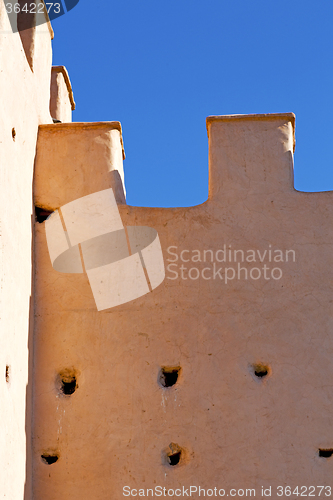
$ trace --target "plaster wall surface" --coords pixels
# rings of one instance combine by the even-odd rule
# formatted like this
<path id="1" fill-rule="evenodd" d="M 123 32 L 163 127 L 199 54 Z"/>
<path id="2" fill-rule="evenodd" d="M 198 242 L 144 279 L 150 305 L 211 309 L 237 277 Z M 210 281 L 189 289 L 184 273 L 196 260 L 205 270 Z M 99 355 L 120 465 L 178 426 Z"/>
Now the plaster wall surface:
<path id="1" fill-rule="evenodd" d="M 35 500 L 123 498 L 122 487 L 153 488 L 158 485 L 173 489 L 195 485 L 205 488 L 255 488 L 259 497 L 260 487 L 327 485 L 331 482 L 333 462 L 318 455 L 318 448 L 333 448 L 331 365 L 333 350 L 332 330 L 333 264 L 332 193 L 300 193 L 293 188 L 294 114 L 222 117 L 210 117 L 207 121 L 209 144 L 209 200 L 200 206 L 168 209 L 118 206 L 125 226 L 151 226 L 158 231 L 166 265 L 174 264 L 162 284 L 147 295 L 109 310 L 97 311 L 86 274 L 60 274 L 52 268 L 47 249 L 44 224 L 35 224 L 36 243 L 34 481 Z M 62 148 L 59 164 L 53 149 L 62 141 L 74 143 L 56 127 L 41 127 L 36 164 L 36 199 L 53 209 L 109 185 L 105 178 L 104 147 L 90 156 L 68 146 Z M 233 274 L 224 268 L 237 268 L 237 262 L 204 259 L 204 250 L 216 252 L 225 248 L 256 252 L 256 262 L 242 261 L 240 278 L 224 280 Z M 77 389 L 66 397 L 59 389 L 59 376 L 65 369 L 73 372 L 77 379 Z M 178 382 L 166 389 L 159 384 L 160 369 L 165 366 L 181 368 Z M 262 268 L 264 264 L 282 270 L 280 279 L 260 277 L 248 278 L 253 267 Z M 165 453 L 172 442 L 183 450 L 178 466 L 169 465 Z M 278 262 L 268 262 L 269 250 L 280 250 L 284 258 Z M 59 459 L 50 466 L 40 459 L 44 453 L 55 454 Z M 55 178 L 57 189 L 53 190 L 43 172 L 47 161 L 50 166 L 48 178 Z M 255 365 L 267 366 L 267 377 L 255 376 Z M 200 279 L 188 275 L 191 266 L 199 269 Z M 290 250 L 294 251 L 288 261 L 285 253 Z M 82 136 L 87 133 L 82 123 Z"/>
<path id="2" fill-rule="evenodd" d="M 0 87 L 1 91 L 0 108 L 0 184 L 1 188 L 0 205 L 0 398 L 0 418 L 2 430 L 0 434 L 0 484 L 1 498 L 20 500 L 31 497 L 31 381 L 28 370 L 32 368 L 31 362 L 32 348 L 29 332 L 29 324 L 33 307 L 31 299 L 32 289 L 32 218 L 33 208 L 32 185 L 34 161 L 38 128 L 39 124 L 52 122 L 49 112 L 52 29 L 46 24 L 37 27 L 29 37 L 34 48 L 29 53 L 34 63 L 32 70 L 24 47 L 19 32 L 13 33 L 4 6 L 4 2 L 0 2 Z"/>

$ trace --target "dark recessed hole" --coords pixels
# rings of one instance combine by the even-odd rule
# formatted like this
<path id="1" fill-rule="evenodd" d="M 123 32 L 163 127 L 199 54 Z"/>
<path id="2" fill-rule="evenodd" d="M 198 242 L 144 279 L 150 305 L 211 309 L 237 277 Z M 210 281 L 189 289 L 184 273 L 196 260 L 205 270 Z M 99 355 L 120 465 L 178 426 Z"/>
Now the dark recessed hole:
<path id="1" fill-rule="evenodd" d="M 10 377 L 10 366 L 8 365 L 6 365 L 5 376 L 6 382 L 9 383 Z"/>
<path id="2" fill-rule="evenodd" d="M 52 210 L 47 210 L 43 208 L 35 206 L 35 218 L 38 223 L 41 223 L 45 221 L 53 212 Z"/>
<path id="3" fill-rule="evenodd" d="M 172 467 L 177 466 L 181 462 L 183 463 L 185 459 L 185 450 L 182 448 L 176 443 L 170 443 L 168 448 L 164 451 L 164 457 L 163 461 L 165 465 L 172 466 Z"/>
<path id="4" fill-rule="evenodd" d="M 177 383 L 181 368 L 178 366 L 176 366 L 171 367 L 162 367 L 159 376 L 159 382 L 161 386 L 166 388 L 171 387 Z"/>
<path id="5" fill-rule="evenodd" d="M 173 466 L 177 465 L 179 463 L 181 456 L 181 451 L 177 452 L 168 456 L 168 460 L 170 465 Z"/>
<path id="6" fill-rule="evenodd" d="M 333 454 L 333 449 L 331 448 L 327 449 L 319 449 L 318 452 L 319 456 L 325 458 L 330 458 Z"/>
<path id="7" fill-rule="evenodd" d="M 45 453 L 41 455 L 41 457 L 42 461 L 46 464 L 51 465 L 58 461 L 59 457 L 60 456 L 56 453 Z"/>
<path id="8" fill-rule="evenodd" d="M 66 395 L 70 395 L 74 393 L 76 389 L 76 378 L 72 378 L 72 379 L 67 381 L 63 380 L 62 381 L 62 389 L 61 387 L 62 392 Z"/>
<path id="9" fill-rule="evenodd" d="M 12 137 L 15 142 L 16 135 L 16 131 L 14 127 L 12 129 Z"/>
<path id="10" fill-rule="evenodd" d="M 268 370 L 266 369 L 258 369 L 260 370 L 255 370 L 255 374 L 256 376 L 262 378 L 260 377 L 264 377 L 267 376 L 268 372 Z"/>
<path id="11" fill-rule="evenodd" d="M 267 365 L 266 365 L 259 363 L 260 364 L 255 364 L 253 365 L 253 369 L 255 376 L 259 378 L 263 378 L 270 374 L 270 367 Z"/>
<path id="12" fill-rule="evenodd" d="M 77 383 L 77 379 L 75 371 L 72 369 L 66 369 L 59 373 L 58 378 L 58 385 L 61 393 L 67 396 L 71 395 L 75 392 L 78 387 Z"/>

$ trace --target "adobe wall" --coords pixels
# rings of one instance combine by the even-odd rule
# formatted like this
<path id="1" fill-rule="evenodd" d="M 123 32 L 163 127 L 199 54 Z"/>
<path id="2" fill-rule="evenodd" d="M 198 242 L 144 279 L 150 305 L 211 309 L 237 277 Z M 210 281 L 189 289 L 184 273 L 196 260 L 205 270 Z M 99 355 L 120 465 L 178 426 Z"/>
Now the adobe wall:
<path id="1" fill-rule="evenodd" d="M 158 231 L 167 268 L 165 281 L 150 293 L 130 302 L 98 312 L 86 274 L 59 273 L 52 268 L 46 242 L 45 223 L 36 223 L 36 253 L 34 478 L 35 500 L 88 500 L 123 499 L 123 486 L 142 489 L 158 486 L 175 489 L 195 485 L 205 488 L 255 488 L 259 497 L 261 487 L 329 485 L 332 473 L 332 460 L 319 456 L 319 451 L 333 448 L 331 411 L 332 303 L 333 254 L 332 193 L 299 193 L 293 188 L 294 114 L 211 117 L 207 120 L 209 144 L 209 200 L 202 205 L 188 208 L 142 208 L 123 205 L 119 207 L 124 226 L 150 226 Z M 108 168 L 104 149 L 93 149 L 97 153 L 84 161 L 68 144 L 63 172 L 56 161 L 57 199 L 52 209 L 95 191 L 96 177 L 103 179 Z M 52 170 L 55 158 L 46 142 L 51 130 L 44 129 L 36 162 L 39 202 L 48 206 L 52 193 L 42 173 L 48 160 Z M 163 366 L 180 370 L 177 382 L 171 387 L 163 387 L 160 376 Z M 243 261 L 238 279 L 237 258 L 223 262 L 230 248 L 256 258 Z M 73 393 L 64 395 L 62 382 L 75 377 Z M 77 128 L 77 140 L 84 147 L 88 138 Z M 50 142 L 56 150 L 58 142 L 65 140 L 58 133 Z M 170 456 L 178 454 L 179 464 L 173 465 Z M 53 463 L 47 463 L 44 457 L 54 457 Z"/>
<path id="2" fill-rule="evenodd" d="M 29 317 L 33 319 L 32 286 L 32 222 L 33 206 L 32 185 L 34 161 L 38 128 L 40 123 L 51 123 L 51 118 L 49 113 L 52 28 L 46 23 L 30 33 L 31 46 L 25 45 L 25 52 L 19 32 L 13 33 L 5 10 L 4 2 L 0 2 L 0 147 L 1 166 L 0 171 L 0 328 L 0 419 L 1 423 L 0 444 L 0 485 L 1 497 L 12 500 L 22 500 L 24 496 L 30 499 L 31 489 L 31 392 L 32 333 L 29 337 Z"/>
<path id="3" fill-rule="evenodd" d="M 298 193 L 293 188 L 294 115 L 290 114 L 211 117 L 207 120 L 209 147 L 209 200 L 200 206 L 174 209 L 127 207 L 123 185 L 123 142 L 119 122 L 54 124 L 49 109 L 57 120 L 70 121 L 74 103 L 66 70 L 54 69 L 51 80 L 51 27 L 47 23 L 21 35 L 12 32 L 3 6 L 0 2 L 1 175 L 0 220 L 0 372 L 4 373 L 0 387 L 2 433 L 0 437 L 0 490 L 4 498 L 38 500 L 123 498 L 123 486 L 144 490 L 158 486 L 174 489 L 196 485 L 205 488 L 255 488 L 258 496 L 267 487 L 285 486 L 329 485 L 332 472 L 331 370 L 332 344 L 332 193 Z M 86 274 L 59 273 L 52 268 L 46 242 L 45 223 L 34 222 L 33 203 L 47 212 L 58 209 L 66 203 L 107 188 L 113 189 L 124 226 L 147 226 L 158 230 L 166 268 L 165 281 L 150 293 L 117 307 L 98 311 Z M 166 388 L 162 370 L 176 382 Z M 238 263 L 239 254 L 253 257 Z"/>

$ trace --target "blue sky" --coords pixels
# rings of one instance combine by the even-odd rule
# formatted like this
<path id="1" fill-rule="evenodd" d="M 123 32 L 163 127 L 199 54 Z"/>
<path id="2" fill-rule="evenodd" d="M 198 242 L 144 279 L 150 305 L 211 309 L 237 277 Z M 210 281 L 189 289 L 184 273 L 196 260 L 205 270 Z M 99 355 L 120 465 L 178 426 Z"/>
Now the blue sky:
<path id="1" fill-rule="evenodd" d="M 54 64 L 66 65 L 72 82 L 77 109 L 73 114 L 73 121 L 122 121 L 126 158 L 124 162 L 128 204 L 144 206 L 188 206 L 201 203 L 208 198 L 208 150 L 205 118 L 210 115 L 286 112 L 293 111 L 296 119 L 295 188 L 304 191 L 333 191 L 333 174 L 331 154 L 332 119 L 332 92 L 333 0 L 314 2 L 306 0 L 201 0 L 81 0 L 75 9 L 52 22 L 55 33 L 53 44 Z"/>

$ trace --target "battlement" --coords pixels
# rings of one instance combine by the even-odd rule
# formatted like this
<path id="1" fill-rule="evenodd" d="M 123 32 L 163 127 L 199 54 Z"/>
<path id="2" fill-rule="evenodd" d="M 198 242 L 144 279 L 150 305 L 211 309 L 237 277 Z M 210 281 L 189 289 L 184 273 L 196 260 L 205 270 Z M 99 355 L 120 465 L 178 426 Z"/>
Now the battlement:
<path id="1" fill-rule="evenodd" d="M 208 117 L 207 122 L 209 146 L 209 199 L 195 207 L 158 208 L 118 206 L 112 260 L 108 234 L 103 239 L 83 237 L 81 272 L 72 264 L 62 273 L 53 266 L 54 257 L 69 251 L 63 235 L 70 211 L 75 231 L 87 217 L 100 217 L 95 196 L 107 197 L 111 172 L 122 172 L 122 141 L 120 123 L 48 125 L 40 127 L 35 168 L 35 202 L 63 209 L 64 227 L 57 213 L 52 222 L 61 230 L 50 239 L 57 251 L 50 261 L 45 223 L 35 223 L 36 266 L 35 389 L 34 485 L 37 498 L 50 498 L 54 491 L 63 499 L 70 490 L 73 500 L 122 495 L 123 485 L 130 484 L 137 489 L 167 481 L 172 489 L 191 486 L 194 476 L 207 487 L 220 483 L 222 470 L 231 484 L 244 484 L 259 491 L 264 478 L 270 478 L 270 485 L 287 484 L 290 476 L 298 484 L 326 484 L 328 471 L 319 450 L 332 449 L 327 401 L 330 390 L 324 382 L 331 376 L 330 364 L 325 362 L 330 336 L 333 265 L 332 193 L 298 193 L 293 186 L 293 153 L 295 145 L 295 115 L 285 114 Z M 140 261 L 136 248 L 143 252 L 152 240 L 141 246 L 139 228 L 157 233 L 161 247 L 145 254 Z M 64 380 L 64 372 L 75 378 L 75 390 L 66 396 L 55 380 Z M 151 276 L 164 276 L 160 256 L 164 258 L 165 279 L 138 291 L 135 286 Z M 88 271 L 83 271 L 87 258 L 85 245 L 97 252 Z M 55 461 L 51 478 L 45 456 Z M 127 301 L 124 292 L 127 284 L 131 293 Z M 110 161 L 114 147 L 118 161 Z M 79 264 L 79 252 L 74 245 L 76 260 Z M 119 229 L 119 220 L 129 239 Z M 108 301 L 108 290 L 112 291 L 112 301 Z M 136 245 L 131 239 L 136 230 Z"/>

